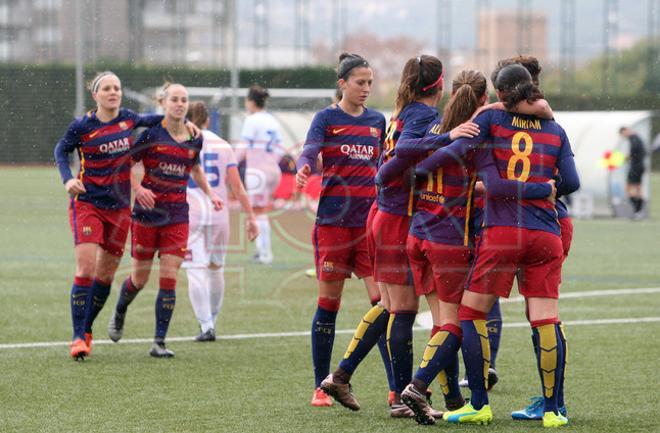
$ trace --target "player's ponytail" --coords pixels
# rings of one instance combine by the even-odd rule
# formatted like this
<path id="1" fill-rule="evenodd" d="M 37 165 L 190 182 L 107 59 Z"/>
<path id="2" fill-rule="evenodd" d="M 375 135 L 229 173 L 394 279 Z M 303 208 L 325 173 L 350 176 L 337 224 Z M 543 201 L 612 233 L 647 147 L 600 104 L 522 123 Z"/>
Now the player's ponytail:
<path id="1" fill-rule="evenodd" d="M 507 110 L 513 110 L 518 103 L 522 101 L 526 101 L 532 103 L 537 100 L 543 98 L 543 94 L 533 82 L 531 75 L 526 68 L 518 64 L 514 64 L 505 67 L 499 71 L 494 83 L 495 87 L 500 93 L 500 98 Z"/>
<path id="2" fill-rule="evenodd" d="M 267 99 L 270 95 L 267 89 L 258 85 L 254 84 L 249 88 L 248 92 L 247 99 L 255 103 L 256 107 L 263 109 L 265 105 Z"/>
<path id="3" fill-rule="evenodd" d="M 469 120 L 480 105 L 480 101 L 486 93 L 487 87 L 487 82 L 486 78 L 481 72 L 472 70 L 464 70 L 457 75 L 452 82 L 452 97 L 445 107 L 440 129 L 440 133 L 442 133 L 450 131 L 459 125 Z"/>
<path id="4" fill-rule="evenodd" d="M 404 66 L 395 102 L 395 106 L 392 117 L 396 118 L 404 107 L 421 98 L 435 95 L 443 90 L 443 76 L 444 72 L 442 63 L 437 57 L 426 55 L 422 55 L 417 57 L 409 59 Z"/>

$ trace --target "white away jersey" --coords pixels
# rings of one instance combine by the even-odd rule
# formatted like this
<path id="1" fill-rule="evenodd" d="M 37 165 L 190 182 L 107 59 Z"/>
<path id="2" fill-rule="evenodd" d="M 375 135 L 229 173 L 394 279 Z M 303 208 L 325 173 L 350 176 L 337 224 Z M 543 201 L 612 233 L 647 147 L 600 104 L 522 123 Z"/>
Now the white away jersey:
<path id="1" fill-rule="evenodd" d="M 190 208 L 189 213 L 189 220 L 191 226 L 223 223 L 228 220 L 228 202 L 226 181 L 228 167 L 237 165 L 236 157 L 230 145 L 224 140 L 209 130 L 203 130 L 203 146 L 200 156 L 200 162 L 207 178 L 208 183 L 217 196 L 223 201 L 224 206 L 221 211 L 215 211 L 211 202 L 191 178 L 187 190 L 187 200 Z"/>

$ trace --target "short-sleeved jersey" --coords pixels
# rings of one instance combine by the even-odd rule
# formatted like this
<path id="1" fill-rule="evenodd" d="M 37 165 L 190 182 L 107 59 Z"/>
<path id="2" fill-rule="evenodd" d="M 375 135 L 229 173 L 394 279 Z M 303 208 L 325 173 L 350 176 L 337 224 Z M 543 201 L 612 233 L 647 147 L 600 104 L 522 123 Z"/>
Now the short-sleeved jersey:
<path id="1" fill-rule="evenodd" d="M 395 154 L 396 145 L 400 138 L 419 138 L 424 136 L 429 126 L 438 116 L 437 109 L 418 102 L 413 102 L 403 108 L 396 118 L 391 120 L 387 130 L 381 158 L 381 164 L 387 163 Z M 377 201 L 379 210 L 398 215 L 410 216 L 412 213 L 413 203 L 412 184 L 414 177 L 412 170 L 408 169 L 392 180 L 381 185 L 378 191 Z"/>
<path id="2" fill-rule="evenodd" d="M 302 153 L 297 162 L 298 170 L 306 164 L 314 169 L 319 152 L 322 156 L 323 168 L 322 189 L 317 214 L 316 223 L 320 225 L 328 225 L 346 227 L 364 227 L 369 210 L 376 196 L 376 191 L 374 179 L 376 172 L 384 138 L 386 120 L 380 112 L 365 108 L 360 116 L 351 116 L 337 106 L 324 109 L 316 114 L 307 135 Z"/>
<path id="3" fill-rule="evenodd" d="M 198 163 L 203 141 L 202 137 L 193 138 L 187 141 L 179 143 L 173 139 L 166 129 L 163 122 L 144 131 L 135 144 L 134 161 L 142 161 L 145 171 L 141 186 L 151 190 L 156 196 L 154 209 L 149 210 L 145 209 L 136 202 L 133 209 L 132 218 L 142 223 L 154 226 L 161 226 L 188 222 L 188 213 L 189 209 L 186 194 L 186 190 L 193 165 Z"/>
<path id="4" fill-rule="evenodd" d="M 469 141 L 488 143 L 487 149 L 492 151 L 500 178 L 535 183 L 545 183 L 554 177 L 557 172 L 559 163 L 562 159 L 573 155 L 567 135 L 561 126 L 553 120 L 539 119 L 533 116 L 522 115 L 499 110 L 486 110 L 474 119 L 481 131 L 479 136 Z M 484 226 L 508 226 L 547 231 L 559 235 L 558 213 L 554 204 L 545 199 L 529 200 L 507 200 L 491 197 L 487 195 L 484 217 Z"/>
<path id="5" fill-rule="evenodd" d="M 472 244 L 473 232 L 469 224 L 472 216 L 475 178 L 475 170 L 471 154 L 464 158 L 438 169 L 434 172 L 427 175 L 418 176 L 415 183 L 415 209 L 411 221 L 410 233 L 417 238 L 443 244 L 468 246 Z M 441 118 L 429 125 L 426 136 L 440 136 Z"/>
<path id="6" fill-rule="evenodd" d="M 245 159 L 247 167 L 258 168 L 265 165 L 270 167 L 275 166 L 279 166 L 279 161 L 284 154 L 283 143 L 279 123 L 273 115 L 265 111 L 259 111 L 246 117 L 241 130 L 241 138 L 236 150 L 237 159 L 241 160 Z"/>
<path id="7" fill-rule="evenodd" d="M 193 179 L 189 178 L 187 193 L 187 200 L 189 207 L 189 221 L 191 225 L 213 225 L 225 220 L 228 216 L 228 198 L 226 182 L 228 168 L 238 164 L 232 148 L 227 142 L 209 130 L 203 130 L 203 148 L 199 157 L 210 187 L 225 205 L 221 211 L 216 211 L 207 195 L 203 193 Z"/>
<path id="8" fill-rule="evenodd" d="M 69 164 L 68 155 L 77 150 L 80 161 L 80 169 L 77 176 L 82 182 L 86 190 L 86 193 L 76 195 L 75 199 L 88 202 L 101 209 L 117 209 L 130 207 L 130 156 L 133 139 L 132 135 L 135 128 L 152 126 L 159 123 L 164 116 L 158 115 L 147 115 L 143 116 L 122 108 L 116 118 L 106 123 L 98 119 L 94 110 L 75 120 L 70 124 L 65 135 L 56 145 L 54 154 L 63 183 L 73 178 Z"/>

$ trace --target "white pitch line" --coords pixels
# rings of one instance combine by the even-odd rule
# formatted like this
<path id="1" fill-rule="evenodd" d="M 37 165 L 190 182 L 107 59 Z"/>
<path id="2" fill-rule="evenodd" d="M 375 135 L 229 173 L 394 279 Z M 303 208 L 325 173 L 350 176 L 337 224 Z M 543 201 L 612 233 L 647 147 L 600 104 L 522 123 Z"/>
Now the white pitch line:
<path id="1" fill-rule="evenodd" d="M 562 293 L 560 296 L 560 300 L 566 299 L 590 297 L 617 296 L 631 294 L 639 294 L 660 293 L 660 287 L 656 287 L 654 288 L 627 288 L 621 289 L 599 290 L 574 292 Z M 517 296 L 512 298 L 501 298 L 500 303 L 518 303 L 524 301 L 524 297 Z"/>
<path id="2" fill-rule="evenodd" d="M 631 288 L 574 292 L 565 293 L 561 295 L 561 299 L 604 296 L 615 296 L 631 294 L 660 293 L 660 287 L 655 288 Z M 630 324 L 660 322 L 660 317 L 648 317 L 642 318 L 601 319 L 597 320 L 569 321 L 563 323 L 570 326 L 612 324 Z M 310 336 L 310 331 L 300 331 L 296 332 L 243 334 L 223 335 L 217 336 L 217 340 L 241 340 L 257 338 L 276 338 Z M 42 348 L 68 346 L 71 342 L 62 341 L 58 342 L 45 342 L 0 344 L 0 350 L 31 348 Z M 417 331 L 430 329 L 429 323 L 432 324 L 429 311 L 418 314 L 417 323 L 423 325 L 413 328 Z M 123 339 L 120 344 L 134 344 L 151 343 L 153 339 L 147 338 L 140 339 Z M 504 327 L 509 328 L 529 327 L 529 322 L 520 322 L 508 323 L 504 322 Z M 171 337 L 166 340 L 172 342 L 193 341 L 193 337 Z M 523 296 L 507 299 L 500 299 L 504 303 L 524 301 Z M 95 340 L 93 345 L 100 345 L 113 344 L 112 340 Z M 345 330 L 337 330 L 335 334 L 352 334 L 355 330 L 347 329 Z"/>
<path id="3" fill-rule="evenodd" d="M 560 300 L 592 297 L 615 296 L 620 296 L 634 294 L 643 294 L 660 293 L 660 287 L 656 287 L 654 288 L 629 288 L 615 289 L 601 290 L 583 291 L 563 293 L 560 296 Z M 433 322 L 430 311 L 426 311 L 417 315 L 416 320 L 417 324 L 425 328 L 431 328 Z M 520 303 L 524 302 L 524 297 L 518 296 L 511 298 L 500 298 L 500 303 Z"/>
<path id="4" fill-rule="evenodd" d="M 660 323 L 660 317 L 643 317 L 641 318 L 619 318 L 588 320 L 564 321 L 565 326 L 583 326 L 592 325 L 625 324 Z M 219 340 L 241 340 L 263 338 L 306 337 L 310 337 L 310 331 L 297 331 L 299 332 L 265 333 L 223 335 L 215 337 Z M 71 342 L 63 341 L 57 342 L 47 342 L 4 344 L 0 344 L 0 350 L 17 349 L 46 348 L 51 347 L 67 347 Z M 142 338 L 140 339 L 129 339 L 121 340 L 121 345 L 130 344 L 134 344 L 151 343 L 153 340 L 149 338 Z M 502 324 L 506 328 L 514 328 L 529 327 L 529 322 L 522 322 L 506 323 Z M 167 339 L 168 342 L 192 342 L 194 337 L 172 337 Z M 94 340 L 94 345 L 106 345 L 113 344 L 112 340 Z M 353 334 L 355 330 L 349 329 L 337 330 L 334 334 Z M 427 331 L 431 328 L 416 326 L 414 331 Z"/>

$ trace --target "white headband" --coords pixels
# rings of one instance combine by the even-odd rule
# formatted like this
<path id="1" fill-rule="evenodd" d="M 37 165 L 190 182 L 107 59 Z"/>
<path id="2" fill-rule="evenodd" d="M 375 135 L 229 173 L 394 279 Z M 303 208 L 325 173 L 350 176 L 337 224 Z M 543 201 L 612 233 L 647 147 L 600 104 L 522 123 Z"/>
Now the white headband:
<path id="1" fill-rule="evenodd" d="M 114 73 L 110 72 L 104 72 L 95 78 L 92 84 L 92 92 L 95 93 L 97 92 L 99 86 L 102 79 L 108 76 L 116 76 Z"/>

